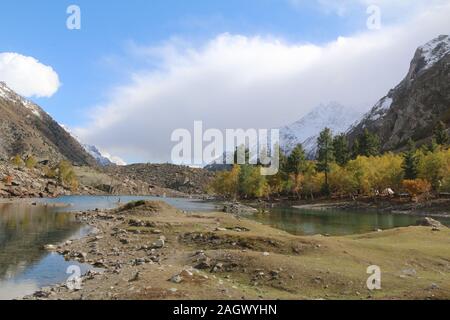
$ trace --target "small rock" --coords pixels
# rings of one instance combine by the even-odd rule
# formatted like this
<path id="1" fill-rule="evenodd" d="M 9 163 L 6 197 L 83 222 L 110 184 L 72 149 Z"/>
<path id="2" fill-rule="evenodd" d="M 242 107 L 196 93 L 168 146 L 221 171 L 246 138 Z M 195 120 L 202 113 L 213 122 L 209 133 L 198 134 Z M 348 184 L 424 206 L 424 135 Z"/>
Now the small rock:
<path id="1" fill-rule="evenodd" d="M 417 225 L 420 226 L 425 226 L 432 227 L 438 229 L 440 229 L 444 227 L 440 222 L 434 219 L 427 217 L 426 217 L 422 219 L 418 221 L 417 220 Z"/>
<path id="2" fill-rule="evenodd" d="M 179 275 L 176 275 L 174 276 L 169 280 L 173 283 L 179 284 L 179 283 L 183 282 L 184 279 Z"/>
<path id="3" fill-rule="evenodd" d="M 411 277 L 416 275 L 417 273 L 415 269 L 404 269 L 403 271 L 402 269 L 402 274 L 405 276 L 409 276 Z"/>
<path id="4" fill-rule="evenodd" d="M 139 280 L 140 278 L 140 272 L 136 272 L 133 277 L 128 281 L 130 282 L 134 282 Z"/>
<path id="5" fill-rule="evenodd" d="M 165 240 L 161 239 L 159 239 L 154 243 L 153 242 L 152 247 L 156 249 L 160 249 L 164 247 L 165 245 Z"/>

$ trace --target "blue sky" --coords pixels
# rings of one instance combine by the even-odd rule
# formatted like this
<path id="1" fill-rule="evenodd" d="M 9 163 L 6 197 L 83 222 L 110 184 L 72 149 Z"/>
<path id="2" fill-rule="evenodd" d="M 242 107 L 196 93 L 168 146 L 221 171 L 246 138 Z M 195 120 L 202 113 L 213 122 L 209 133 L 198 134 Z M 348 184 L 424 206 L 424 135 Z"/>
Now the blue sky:
<path id="1" fill-rule="evenodd" d="M 353 108 L 368 109 L 402 79 L 416 48 L 440 34 L 450 31 L 450 4 L 448 0 L 229 0 L 193 0 L 189 1 L 161 0 L 103 0 L 40 0 L 3 1 L 0 13 L 0 80 L 8 81 L 2 73 L 2 53 L 11 52 L 21 56 L 13 70 L 9 69 L 9 77 L 26 76 L 27 81 L 16 81 L 14 89 L 19 92 L 30 92 L 19 86 L 26 82 L 28 87 L 39 88 L 32 98 L 59 122 L 73 128 L 84 141 L 130 161 L 169 161 L 170 132 L 178 128 L 190 128 L 194 120 L 202 120 L 209 126 L 222 129 L 239 127 L 273 128 L 296 121 L 319 104 L 336 101 Z M 375 2 L 382 12 L 382 29 L 369 31 L 366 24 L 368 18 L 367 7 Z M 81 8 L 81 30 L 66 29 L 67 7 L 73 3 Z M 35 97 L 43 87 L 47 90 L 42 98 Z M 60 86 L 55 86 L 55 75 L 59 78 Z"/>
<path id="2" fill-rule="evenodd" d="M 34 57 L 44 64 L 52 66 L 58 74 L 62 85 L 58 92 L 51 98 L 34 99 L 60 122 L 73 126 L 81 124 L 85 119 L 90 107 L 99 103 L 108 89 L 115 84 L 123 82 L 128 75 L 121 71 L 139 68 L 139 62 L 120 58 L 127 55 L 127 47 L 133 42 L 142 45 L 155 45 L 175 36 L 199 43 L 218 34 L 226 32 L 250 35 L 257 34 L 268 34 L 282 37 L 287 39 L 319 43 L 333 39 L 338 35 L 349 33 L 359 24 L 360 29 L 365 26 L 365 17 L 357 21 L 322 12 L 315 5 L 304 5 L 300 11 L 288 1 L 278 0 L 238 0 L 216 1 L 197 0 L 189 1 L 173 0 L 89 1 L 85 0 L 71 1 L 44 0 L 40 1 L 18 0 L 3 2 L 0 14 L 0 27 L 1 52 L 15 52 Z M 82 30 L 68 30 L 65 25 L 67 17 L 66 10 L 71 3 L 80 6 L 82 15 Z M 110 61 L 117 61 L 116 65 Z"/>

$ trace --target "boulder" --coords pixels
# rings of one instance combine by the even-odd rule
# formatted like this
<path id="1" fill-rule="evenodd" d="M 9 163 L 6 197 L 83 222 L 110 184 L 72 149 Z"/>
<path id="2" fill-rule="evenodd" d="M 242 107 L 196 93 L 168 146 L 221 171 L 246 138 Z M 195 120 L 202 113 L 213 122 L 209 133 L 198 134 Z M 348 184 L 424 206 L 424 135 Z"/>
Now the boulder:
<path id="1" fill-rule="evenodd" d="M 444 227 L 440 222 L 434 219 L 427 217 L 426 217 L 422 219 L 418 221 L 417 220 L 417 225 L 420 226 L 432 227 L 434 231 L 435 230 L 439 230 Z"/>

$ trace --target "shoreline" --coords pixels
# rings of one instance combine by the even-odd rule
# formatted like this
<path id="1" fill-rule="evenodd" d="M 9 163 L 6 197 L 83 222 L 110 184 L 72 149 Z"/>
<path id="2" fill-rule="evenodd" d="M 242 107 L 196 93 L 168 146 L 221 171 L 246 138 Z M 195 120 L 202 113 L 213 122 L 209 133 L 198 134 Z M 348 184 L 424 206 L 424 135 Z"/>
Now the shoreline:
<path id="1" fill-rule="evenodd" d="M 450 230 L 444 227 L 440 232 L 433 232 L 429 227 L 410 227 L 360 235 L 342 237 L 298 236 L 243 218 L 224 213 L 194 213 L 188 216 L 162 202 L 143 202 L 135 207 L 74 213 L 79 220 L 96 228 L 98 233 L 58 246 L 56 250 L 68 260 L 87 263 L 97 268 L 103 268 L 104 272 L 88 272 L 82 279 L 81 290 L 70 290 L 63 284 L 44 289 L 23 299 L 157 299 L 195 300 L 204 299 L 356 299 L 413 298 L 418 299 L 450 297 L 450 266 L 443 266 L 438 273 L 447 272 L 448 276 L 440 278 L 426 270 L 420 270 L 420 279 L 415 279 L 422 287 L 419 291 L 411 281 L 405 281 L 402 273 L 408 264 L 403 255 L 408 245 L 418 252 L 417 258 L 423 266 L 445 255 L 450 259 L 450 248 L 444 244 L 450 240 Z M 381 250 L 377 259 L 396 265 L 398 270 L 389 270 L 387 290 L 380 292 L 369 292 L 364 287 L 366 279 L 365 272 L 367 255 Z M 440 254 L 429 256 L 426 252 L 430 240 L 437 243 Z M 427 290 L 436 281 L 439 289 Z M 341 283 L 352 279 L 350 288 Z M 317 254 L 321 257 L 322 264 L 317 264 Z M 397 287 L 405 287 L 399 294 Z M 379 239 L 372 244 L 371 239 Z M 348 252 L 354 257 L 349 259 Z"/>

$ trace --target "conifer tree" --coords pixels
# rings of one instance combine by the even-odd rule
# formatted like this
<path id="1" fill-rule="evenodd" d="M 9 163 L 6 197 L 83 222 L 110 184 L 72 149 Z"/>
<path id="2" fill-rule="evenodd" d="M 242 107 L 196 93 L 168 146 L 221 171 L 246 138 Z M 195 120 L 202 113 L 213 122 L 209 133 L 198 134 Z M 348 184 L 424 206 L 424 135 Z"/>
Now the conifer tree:
<path id="1" fill-rule="evenodd" d="M 434 138 L 437 144 L 441 146 L 445 146 L 449 144 L 449 136 L 447 132 L 445 124 L 441 121 L 439 121 L 434 131 Z"/>
<path id="2" fill-rule="evenodd" d="M 286 170 L 288 174 L 293 174 L 297 176 L 301 174 L 304 170 L 306 157 L 305 152 L 302 145 L 298 144 L 294 149 L 290 155 L 287 159 L 286 166 Z"/>
<path id="3" fill-rule="evenodd" d="M 408 143 L 408 149 L 405 153 L 403 157 L 404 159 L 403 165 L 403 169 L 405 174 L 405 179 L 409 180 L 413 180 L 417 179 L 418 171 L 418 160 L 416 156 L 416 146 L 413 140 L 411 138 Z"/>
<path id="4" fill-rule="evenodd" d="M 321 172 L 325 173 L 324 193 L 329 194 L 329 185 L 328 176 L 330 172 L 331 166 L 335 159 L 334 157 L 333 142 L 333 138 L 331 130 L 329 128 L 325 128 L 321 133 L 317 141 L 318 150 L 317 169 L 320 173 Z"/>
<path id="5" fill-rule="evenodd" d="M 336 160 L 336 163 L 340 165 L 341 166 L 345 166 L 343 165 L 347 164 L 350 159 L 350 153 L 347 139 L 345 135 L 344 134 L 340 134 L 334 138 L 333 143 L 334 152 Z"/>
<path id="6" fill-rule="evenodd" d="M 359 154 L 365 156 L 369 157 L 370 156 L 378 156 L 380 153 L 380 141 L 377 135 L 373 134 L 367 129 L 365 129 L 363 134 L 362 135 L 359 140 L 360 145 L 359 148 Z"/>

